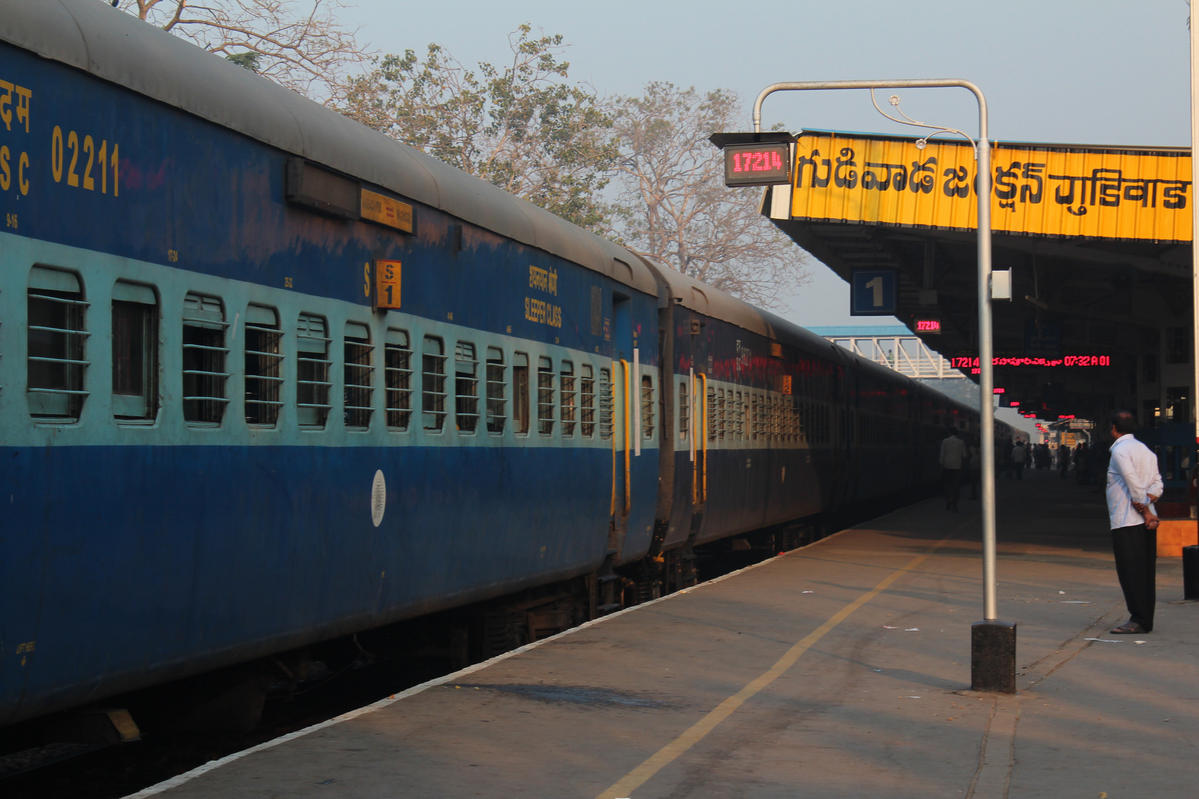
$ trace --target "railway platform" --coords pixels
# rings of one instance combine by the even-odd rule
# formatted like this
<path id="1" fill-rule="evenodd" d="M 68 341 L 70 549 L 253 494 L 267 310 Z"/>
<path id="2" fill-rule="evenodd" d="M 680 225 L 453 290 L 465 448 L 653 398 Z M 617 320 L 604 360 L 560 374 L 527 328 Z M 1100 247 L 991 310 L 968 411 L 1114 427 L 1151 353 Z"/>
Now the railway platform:
<path id="1" fill-rule="evenodd" d="M 1157 628 L 1145 636 L 1110 635 L 1107 630 L 1127 618 L 1113 565 L 1101 489 L 1036 471 L 997 483 L 999 616 L 1017 626 L 1017 694 L 970 691 L 970 627 L 983 616 L 978 501 L 964 500 L 959 514 L 932 498 L 720 579 L 600 620 L 416 688 L 330 722 L 232 756 L 133 795 L 169 799 L 353 797 L 806 797 L 1126 798 L 1199 796 L 1195 766 L 1199 737 L 1199 606 L 1183 600 L 1182 564 L 1178 558 L 1159 558 Z"/>

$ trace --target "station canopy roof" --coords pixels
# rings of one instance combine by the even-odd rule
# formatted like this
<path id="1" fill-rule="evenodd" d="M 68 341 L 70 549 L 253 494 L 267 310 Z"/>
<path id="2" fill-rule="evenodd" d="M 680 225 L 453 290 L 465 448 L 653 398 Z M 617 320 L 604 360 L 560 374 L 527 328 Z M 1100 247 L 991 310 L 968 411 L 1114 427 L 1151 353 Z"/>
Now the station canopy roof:
<path id="1" fill-rule="evenodd" d="M 1102 419 L 1115 404 L 1131 404 L 1136 396 L 1142 355 L 1155 360 L 1171 329 L 1191 325 L 1191 171 L 1189 149 L 1153 149 L 997 142 L 992 145 L 992 269 L 1011 269 L 1011 301 L 993 301 L 994 385 L 1005 389 L 1004 404 L 1015 401 L 1051 420 L 1063 413 Z M 913 331 L 939 320 L 939 333 L 917 332 L 931 348 L 958 364 L 978 357 L 978 274 L 974 148 L 973 143 L 807 130 L 795 138 L 790 183 L 769 187 L 762 211 L 795 242 L 851 283 L 854 306 L 897 317 Z M 1189 331 L 1184 344 L 1189 362 Z"/>

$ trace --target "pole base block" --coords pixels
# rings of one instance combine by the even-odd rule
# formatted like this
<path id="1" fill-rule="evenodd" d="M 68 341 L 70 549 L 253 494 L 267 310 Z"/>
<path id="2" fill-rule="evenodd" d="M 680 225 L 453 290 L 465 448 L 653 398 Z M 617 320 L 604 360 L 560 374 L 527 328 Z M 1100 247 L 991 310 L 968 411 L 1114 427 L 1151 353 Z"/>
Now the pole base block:
<path id="1" fill-rule="evenodd" d="M 1199 599 L 1199 546 L 1191 545 L 1182 548 L 1184 599 L 1189 600 Z"/>
<path id="2" fill-rule="evenodd" d="M 971 690 L 1009 693 L 1015 693 L 1016 624 L 995 620 L 973 623 L 971 631 Z"/>

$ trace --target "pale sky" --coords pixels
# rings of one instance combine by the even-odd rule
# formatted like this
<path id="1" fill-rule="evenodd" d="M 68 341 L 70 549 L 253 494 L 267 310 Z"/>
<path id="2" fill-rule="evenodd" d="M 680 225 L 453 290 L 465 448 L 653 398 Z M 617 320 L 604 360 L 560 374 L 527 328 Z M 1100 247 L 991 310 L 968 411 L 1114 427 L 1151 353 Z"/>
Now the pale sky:
<path id="1" fill-rule="evenodd" d="M 700 90 L 733 89 L 743 98 L 745 130 L 752 130 L 751 107 L 760 90 L 774 82 L 807 80 L 958 78 L 975 82 L 987 96 L 992 139 L 1041 142 L 1186 147 L 1189 143 L 1189 46 L 1185 0 L 998 0 L 765 0 L 719 4 L 657 0 L 569 3 L 562 0 L 505 0 L 501 2 L 410 3 L 393 0 L 345 0 L 344 20 L 370 48 L 387 53 L 414 49 L 421 55 L 429 42 L 439 43 L 463 64 L 501 63 L 509 57 L 507 34 L 525 21 L 543 33 L 564 35 L 572 79 L 589 83 L 601 95 L 638 94 L 648 81 L 663 80 Z M 875 113 L 866 91 L 772 95 L 764 105 L 763 126 L 779 123 L 792 132 L 806 128 L 911 134 Z M 813 258 L 807 267 L 812 279 L 782 314 L 804 326 L 870 323 L 878 320 L 850 317 L 847 285 Z M 904 112 L 917 119 L 978 133 L 978 111 L 973 96 L 961 89 L 900 91 Z M 878 97 L 885 108 L 890 91 Z"/>

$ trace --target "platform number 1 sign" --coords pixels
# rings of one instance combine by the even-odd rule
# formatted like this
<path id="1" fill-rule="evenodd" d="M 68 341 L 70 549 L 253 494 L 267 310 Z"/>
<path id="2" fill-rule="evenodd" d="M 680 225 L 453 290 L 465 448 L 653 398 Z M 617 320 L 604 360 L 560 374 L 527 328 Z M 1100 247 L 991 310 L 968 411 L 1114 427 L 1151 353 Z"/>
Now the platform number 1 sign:
<path id="1" fill-rule="evenodd" d="M 893 315 L 896 311 L 897 278 L 896 270 L 854 270 L 851 275 L 851 315 Z"/>

